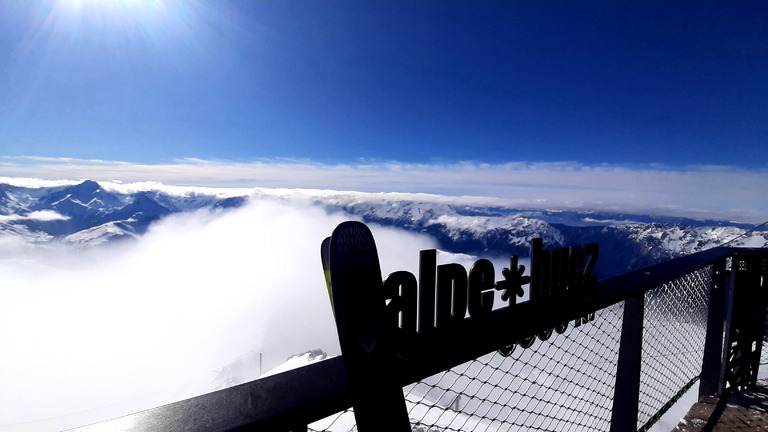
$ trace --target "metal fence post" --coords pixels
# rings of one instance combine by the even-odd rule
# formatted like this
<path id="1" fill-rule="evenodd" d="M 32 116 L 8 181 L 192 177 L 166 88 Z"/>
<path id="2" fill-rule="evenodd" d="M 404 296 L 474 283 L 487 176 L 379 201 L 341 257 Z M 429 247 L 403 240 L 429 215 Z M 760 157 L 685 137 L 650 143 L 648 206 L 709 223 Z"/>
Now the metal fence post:
<path id="1" fill-rule="evenodd" d="M 638 410 L 643 331 L 644 293 L 640 293 L 625 300 L 621 339 L 618 362 L 610 432 L 616 432 L 637 431 Z"/>
<path id="2" fill-rule="evenodd" d="M 766 292 L 766 281 L 768 262 L 764 257 L 735 253 L 733 256 L 730 286 L 732 290 L 726 297 L 726 304 L 731 303 L 730 310 L 726 307 L 726 321 L 721 392 L 724 397 L 756 386 L 757 376 L 765 328 L 766 310 L 768 303 L 768 292 Z"/>
<path id="3" fill-rule="evenodd" d="M 707 324 L 707 330 L 704 349 L 699 391 L 699 397 L 708 396 L 715 396 L 720 397 L 722 393 L 723 349 L 724 336 L 723 336 L 726 313 L 726 293 L 730 290 L 725 265 L 725 259 L 716 262 L 713 266 L 712 280 L 710 286 L 710 291 Z"/>

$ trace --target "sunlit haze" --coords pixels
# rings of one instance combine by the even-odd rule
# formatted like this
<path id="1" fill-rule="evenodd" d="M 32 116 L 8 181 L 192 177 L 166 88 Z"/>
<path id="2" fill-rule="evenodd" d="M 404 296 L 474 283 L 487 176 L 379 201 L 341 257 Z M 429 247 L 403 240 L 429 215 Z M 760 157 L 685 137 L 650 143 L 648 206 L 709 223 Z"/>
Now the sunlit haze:
<path id="1" fill-rule="evenodd" d="M 755 225 L 768 219 L 768 25 L 768 2 L 490 2 L 323 2 L 132 0 L 0 1 L 0 183 L 31 188 L 75 185 L 89 178 L 105 190 L 130 194 L 158 188 L 170 193 L 250 198 L 237 208 L 171 212 L 151 222 L 133 241 L 79 247 L 27 229 L 22 222 L 63 223 L 70 217 L 52 209 L 15 207 L 0 212 L 0 431 L 53 430 L 117 416 L 212 390 L 218 372 L 241 357 L 262 353 L 267 368 L 277 366 L 289 356 L 317 347 L 339 355 L 333 319 L 319 261 L 320 242 L 342 221 L 359 216 L 317 205 L 318 196 L 329 202 L 343 191 L 350 200 L 404 201 L 511 209 L 600 211 L 721 221 Z M 385 271 L 415 270 L 419 250 L 440 247 L 429 231 L 372 224 Z M 442 253 L 441 257 L 471 262 L 472 257 Z"/>

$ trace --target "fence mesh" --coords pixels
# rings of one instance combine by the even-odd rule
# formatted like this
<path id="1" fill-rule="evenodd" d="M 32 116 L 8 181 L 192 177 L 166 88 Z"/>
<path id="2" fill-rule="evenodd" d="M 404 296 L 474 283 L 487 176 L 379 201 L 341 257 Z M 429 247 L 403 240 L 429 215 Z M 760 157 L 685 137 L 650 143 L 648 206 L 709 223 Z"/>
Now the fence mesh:
<path id="1" fill-rule="evenodd" d="M 645 293 L 645 302 L 640 389 L 638 412 L 638 426 L 642 431 L 642 426 L 657 418 L 657 414 L 671 401 L 675 401 L 680 391 L 694 382 L 700 376 L 706 333 L 710 284 L 712 276 L 712 267 L 710 266 L 681 277 Z"/>
<path id="2" fill-rule="evenodd" d="M 564 334 L 554 333 L 548 341 L 536 340 L 528 350 L 518 346 L 508 357 L 494 352 L 403 388 L 413 431 L 424 432 L 463 431 L 609 431 L 624 308 L 623 302 L 596 312 L 595 320 L 577 327 L 570 323 Z M 711 266 L 678 278 L 645 294 L 644 329 L 638 420 L 638 430 L 645 430 L 691 385 L 697 380 L 701 371 L 712 270 Z M 310 431 L 356 431 L 352 409 L 311 424 Z"/>
<path id="3" fill-rule="evenodd" d="M 605 431 L 609 426 L 623 310 L 623 303 L 597 312 L 595 320 L 577 327 L 570 325 L 563 335 L 555 333 L 548 341 L 537 341 L 528 349 L 516 348 L 507 358 L 498 353 L 492 353 L 433 376 L 405 388 L 406 402 L 414 431 L 465 431 L 534 430 Z"/>
<path id="4" fill-rule="evenodd" d="M 413 432 L 530 430 L 535 431 L 603 431 L 609 429 L 623 310 L 623 302 L 595 313 L 595 320 L 574 328 L 572 321 L 563 334 L 554 333 L 548 341 L 537 340 L 527 349 L 517 347 L 508 357 L 496 352 L 478 358 L 405 387 L 404 392 Z M 352 411 L 348 410 L 309 425 L 311 431 L 356 431 Z"/>
<path id="5" fill-rule="evenodd" d="M 342 432 L 357 431 L 354 415 L 354 410 L 351 408 L 310 424 L 307 428 L 309 432 L 334 431 Z"/>

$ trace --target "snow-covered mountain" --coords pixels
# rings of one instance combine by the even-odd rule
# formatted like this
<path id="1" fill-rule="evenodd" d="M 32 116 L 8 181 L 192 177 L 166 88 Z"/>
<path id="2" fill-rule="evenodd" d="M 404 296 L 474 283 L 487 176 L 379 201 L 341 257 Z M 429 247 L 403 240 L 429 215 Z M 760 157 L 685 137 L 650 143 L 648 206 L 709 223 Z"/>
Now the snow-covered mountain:
<path id="1" fill-rule="evenodd" d="M 546 210 L 513 208 L 498 200 L 467 197 L 448 197 L 422 194 L 339 192 L 318 190 L 252 189 L 223 189 L 169 186 L 154 183 L 132 184 L 86 181 L 63 186 L 35 187 L 18 184 L 0 184 L 0 235 L 20 238 L 29 243 L 61 243 L 87 247 L 140 237 L 152 223 L 168 215 L 202 209 L 217 211 L 240 207 L 250 200 L 302 200 L 324 208 L 329 212 L 342 212 L 362 221 L 432 235 L 444 251 L 477 255 L 528 254 L 531 238 L 542 237 L 547 248 L 598 242 L 602 246 L 598 272 L 604 277 L 643 267 L 664 260 L 720 245 L 745 234 L 748 225 L 724 221 L 578 210 Z M 732 245 L 759 247 L 768 246 L 768 231 L 755 231 Z"/>
<path id="2" fill-rule="evenodd" d="M 223 208 L 240 206 L 245 200 L 245 196 L 227 196 L 215 192 L 199 193 L 193 187 L 181 193 L 172 193 L 158 189 L 150 189 L 135 191 L 103 188 L 98 182 L 88 180 L 68 186 L 48 187 L 28 187 L 0 183 L 0 235 L 14 235 L 23 237 L 28 241 L 46 241 L 68 243 L 84 246 L 91 246 L 122 239 L 135 238 L 146 232 L 150 224 L 169 214 L 206 208 Z"/>
<path id="3" fill-rule="evenodd" d="M 629 214 L 582 210 L 543 210 L 514 208 L 470 198 L 439 198 L 427 195 L 381 194 L 339 194 L 316 200 L 319 204 L 357 216 L 365 222 L 397 227 L 411 231 L 427 233 L 435 237 L 443 250 L 456 253 L 464 253 L 477 256 L 514 254 L 528 256 L 532 238 L 542 237 L 546 248 L 554 248 L 598 242 L 602 251 L 596 268 L 600 277 L 608 277 L 695 252 L 719 246 L 738 238 L 731 246 L 768 247 L 768 231 L 747 232 L 753 226 L 735 222 L 637 214 Z"/>

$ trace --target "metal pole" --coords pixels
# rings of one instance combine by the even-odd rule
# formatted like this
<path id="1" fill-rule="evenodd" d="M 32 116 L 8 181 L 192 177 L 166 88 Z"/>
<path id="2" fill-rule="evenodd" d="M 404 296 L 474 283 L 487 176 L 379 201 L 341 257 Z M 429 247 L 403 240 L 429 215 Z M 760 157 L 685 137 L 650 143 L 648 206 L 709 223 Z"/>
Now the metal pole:
<path id="1" fill-rule="evenodd" d="M 619 354 L 610 432 L 623 432 L 637 430 L 638 410 L 641 363 L 643 328 L 644 299 L 644 292 L 625 299 L 621 340 Z"/>
<path id="2" fill-rule="evenodd" d="M 727 274 L 725 268 L 725 259 L 716 262 L 713 266 L 712 282 L 711 282 L 706 336 L 703 357 L 701 379 L 699 389 L 699 397 L 708 396 L 722 396 L 722 388 L 721 384 L 723 367 L 723 337 L 726 313 L 726 294 L 729 290 Z"/>

